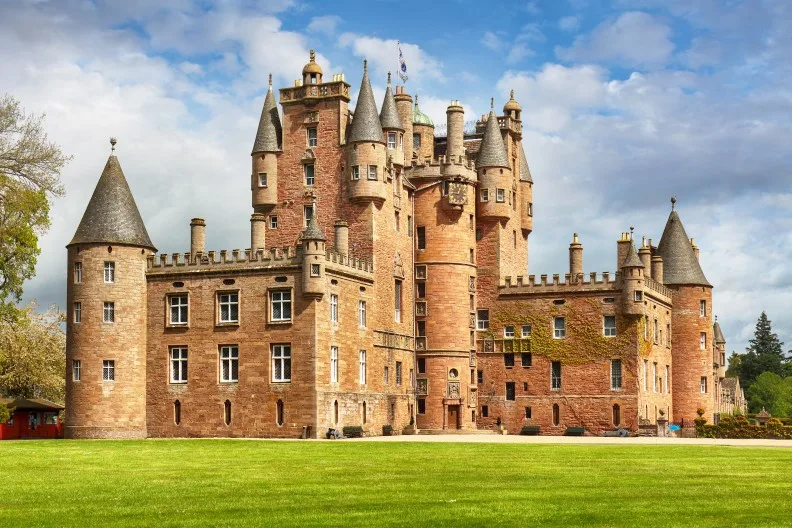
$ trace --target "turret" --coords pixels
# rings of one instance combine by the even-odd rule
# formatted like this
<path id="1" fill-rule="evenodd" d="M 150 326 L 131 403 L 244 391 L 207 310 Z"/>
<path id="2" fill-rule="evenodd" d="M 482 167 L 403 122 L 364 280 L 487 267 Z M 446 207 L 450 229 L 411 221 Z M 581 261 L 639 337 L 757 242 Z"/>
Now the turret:
<path id="1" fill-rule="evenodd" d="M 309 85 L 322 84 L 322 69 L 319 64 L 316 63 L 316 56 L 315 52 L 312 48 L 309 53 L 309 62 L 304 67 L 302 71 L 302 77 L 303 85 Z"/>
<path id="2" fill-rule="evenodd" d="M 340 220 L 337 220 L 334 224 L 334 232 L 335 248 L 336 252 L 342 255 L 348 255 L 349 251 L 349 229 L 348 222 Z"/>
<path id="3" fill-rule="evenodd" d="M 410 165 L 413 158 L 413 127 L 412 123 L 413 119 L 412 96 L 404 92 L 404 86 L 397 86 L 394 98 L 402 127 L 404 131 L 403 151 L 404 153 L 405 165 Z"/>
<path id="4" fill-rule="evenodd" d="M 509 203 L 512 191 L 512 172 L 505 145 L 494 109 L 491 109 L 485 127 L 484 135 L 479 152 L 476 164 L 479 184 L 478 214 L 479 218 L 494 220 L 508 220 L 511 215 L 512 207 Z"/>
<path id="5" fill-rule="evenodd" d="M 583 274 L 583 245 L 579 242 L 578 233 L 573 233 L 573 240 L 569 247 L 569 267 L 572 280 L 575 281 Z"/>
<path id="6" fill-rule="evenodd" d="M 66 352 L 67 367 L 65 437 L 70 438 L 142 438 L 146 436 L 146 343 L 147 321 L 146 268 L 147 256 L 156 250 L 152 244 L 116 155 L 111 155 L 108 160 L 75 234 L 68 246 Z"/>
<path id="7" fill-rule="evenodd" d="M 515 100 L 514 95 L 514 90 L 511 90 L 510 95 L 510 100 L 504 105 L 503 110 L 504 114 L 512 119 L 517 121 L 521 121 L 521 107 L 519 103 Z"/>
<path id="8" fill-rule="evenodd" d="M 434 158 L 434 124 L 431 118 L 425 114 L 419 109 L 418 102 L 418 94 L 415 97 L 415 104 L 413 110 L 413 118 L 412 122 L 413 128 L 413 150 L 419 160 L 424 160 Z"/>
<path id="9" fill-rule="evenodd" d="M 638 251 L 638 255 L 643 265 L 644 269 L 644 275 L 648 278 L 652 278 L 651 267 L 651 241 L 647 242 L 646 236 L 642 236 L 642 244 L 640 250 Z"/>
<path id="10" fill-rule="evenodd" d="M 625 259 L 620 266 L 622 281 L 622 305 L 624 313 L 630 315 L 639 315 L 643 313 L 644 306 L 643 293 L 644 271 L 644 266 L 637 254 L 632 239 L 630 239 Z"/>
<path id="11" fill-rule="evenodd" d="M 386 199 L 386 146 L 382 129 L 367 71 L 367 64 L 364 59 L 364 70 L 348 141 L 348 162 L 350 199 L 354 201 L 370 201 L 381 202 Z"/>
<path id="12" fill-rule="evenodd" d="M 447 119 L 447 145 L 446 156 L 456 162 L 465 155 L 464 142 L 464 109 L 456 99 L 448 106 L 446 111 Z"/>
<path id="13" fill-rule="evenodd" d="M 309 220 L 308 225 L 303 231 L 301 239 L 303 246 L 303 256 L 302 273 L 303 295 L 310 297 L 316 297 L 320 298 L 324 295 L 325 285 L 325 271 L 326 239 L 324 234 L 319 226 L 317 220 L 316 207 L 314 204 L 314 213 Z"/>
<path id="14" fill-rule="evenodd" d="M 270 73 L 268 90 L 265 99 L 252 152 L 252 168 L 251 179 L 252 205 L 255 212 L 265 214 L 275 207 L 278 201 L 278 158 L 282 150 L 282 129 L 277 106 L 272 87 L 272 76 Z"/>
<path id="15" fill-rule="evenodd" d="M 632 243 L 631 238 L 629 232 L 622 232 L 620 238 L 617 242 L 617 253 L 616 268 L 620 269 L 626 258 L 628 253 L 629 247 Z"/>
<path id="16" fill-rule="evenodd" d="M 717 367 L 717 376 L 719 380 L 726 377 L 725 370 L 726 372 L 726 341 L 716 316 L 713 326 L 714 355 L 713 362 Z"/>
<path id="17" fill-rule="evenodd" d="M 405 161 L 403 148 L 404 138 L 404 131 L 393 94 L 391 90 L 391 75 L 389 71 L 386 91 L 380 113 L 380 121 L 383 132 L 385 136 L 387 150 L 386 151 L 387 160 L 398 166 L 403 166 Z"/>
<path id="18" fill-rule="evenodd" d="M 532 201 L 532 188 L 533 182 L 531 173 L 528 164 L 525 152 L 521 141 L 519 147 L 520 155 L 518 168 L 519 172 L 520 208 L 521 229 L 527 234 L 532 231 L 533 206 Z"/>

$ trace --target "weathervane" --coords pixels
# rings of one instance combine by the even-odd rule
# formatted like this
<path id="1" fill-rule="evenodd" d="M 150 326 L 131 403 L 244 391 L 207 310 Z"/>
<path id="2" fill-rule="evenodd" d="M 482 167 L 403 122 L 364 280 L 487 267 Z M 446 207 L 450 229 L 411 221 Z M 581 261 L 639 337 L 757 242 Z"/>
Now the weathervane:
<path id="1" fill-rule="evenodd" d="M 110 137 L 111 150 L 111 154 L 114 154 L 115 146 L 117 144 L 117 140 L 116 137 Z"/>

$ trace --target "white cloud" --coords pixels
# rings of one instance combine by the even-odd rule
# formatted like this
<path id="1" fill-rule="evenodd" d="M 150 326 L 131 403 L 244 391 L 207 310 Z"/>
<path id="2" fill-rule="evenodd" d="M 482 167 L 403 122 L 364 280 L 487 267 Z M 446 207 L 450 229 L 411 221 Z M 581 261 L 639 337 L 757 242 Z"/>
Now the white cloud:
<path id="1" fill-rule="evenodd" d="M 331 35 L 335 34 L 337 27 L 342 20 L 341 17 L 334 15 L 326 15 L 324 16 L 313 17 L 308 24 L 307 29 L 309 33 L 319 33 L 327 35 Z"/>
<path id="2" fill-rule="evenodd" d="M 578 16 L 565 16 L 560 19 L 558 23 L 559 28 L 565 31 L 573 32 L 578 30 L 580 25 L 580 20 Z"/>
<path id="3" fill-rule="evenodd" d="M 344 33 L 339 39 L 339 43 L 343 48 L 350 47 L 354 55 L 368 60 L 369 67 L 373 74 L 384 78 L 388 71 L 394 72 L 398 71 L 399 62 L 399 45 L 397 40 L 380 38 L 349 33 Z M 441 63 L 422 49 L 418 45 L 401 42 L 401 47 L 408 69 L 408 74 L 413 81 L 419 83 L 423 80 L 444 80 Z"/>
<path id="4" fill-rule="evenodd" d="M 510 49 L 505 61 L 510 64 L 514 64 L 518 63 L 526 57 L 534 54 L 534 52 L 523 43 L 517 43 Z"/>
<path id="5" fill-rule="evenodd" d="M 496 34 L 490 31 L 486 31 L 480 42 L 486 47 L 492 50 L 497 51 L 504 47 L 504 43 L 502 39 Z"/>

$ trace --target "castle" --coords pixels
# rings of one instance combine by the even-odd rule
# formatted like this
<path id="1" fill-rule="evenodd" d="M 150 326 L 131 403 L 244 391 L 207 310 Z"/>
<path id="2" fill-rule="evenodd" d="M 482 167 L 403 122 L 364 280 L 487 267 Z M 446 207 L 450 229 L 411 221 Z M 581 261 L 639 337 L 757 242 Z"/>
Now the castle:
<path id="1" fill-rule="evenodd" d="M 115 154 L 110 156 L 73 239 L 68 243 L 66 437 L 77 438 L 191 437 L 209 436 L 320 437 L 329 429 L 358 424 L 371 434 L 382 434 L 385 425 L 399 431 L 412 424 L 420 430 L 488 430 L 500 424 L 514 434 L 527 424 L 538 426 L 542 434 L 561 434 L 574 426 L 594 435 L 620 426 L 633 430 L 662 418 L 691 422 L 700 407 L 708 418 L 731 409 L 725 399 L 725 339 L 712 315 L 712 288 L 698 263 L 698 251 L 673 207 L 658 246 L 645 238 L 637 249 L 630 231 L 616 241 L 616 273 L 584 273 L 582 244 L 575 234 L 569 247 L 569 270 L 563 277 L 526 274 L 533 217 L 532 177 L 522 145 L 521 107 L 512 95 L 499 116 L 492 110 L 466 135 L 463 108 L 456 100 L 447 107 L 447 137 L 435 137 L 434 124 L 402 86 L 388 87 L 378 113 L 365 62 L 354 113 L 348 108 L 351 87 L 340 73 L 326 80 L 313 52 L 293 87 L 279 89 L 281 117 L 271 79 L 252 150 L 250 248 L 216 251 L 205 248 L 205 220 L 193 218 L 189 252 L 157 255 Z"/>

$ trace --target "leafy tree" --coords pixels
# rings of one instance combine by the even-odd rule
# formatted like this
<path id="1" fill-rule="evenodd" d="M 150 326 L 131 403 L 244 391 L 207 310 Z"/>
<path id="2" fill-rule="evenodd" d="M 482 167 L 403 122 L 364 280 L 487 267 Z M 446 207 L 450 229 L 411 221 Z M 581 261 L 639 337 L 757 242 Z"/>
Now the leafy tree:
<path id="1" fill-rule="evenodd" d="M 783 377 L 787 372 L 786 358 L 783 349 L 783 344 L 776 334 L 772 332 L 771 322 L 763 310 L 757 322 L 754 338 L 749 341 L 749 345 L 746 349 L 746 354 L 742 355 L 740 361 L 739 372 L 742 384 L 747 390 L 757 377 L 764 372 L 771 372 Z"/>
<path id="2" fill-rule="evenodd" d="M 0 403 L 0 424 L 4 424 L 8 421 L 11 416 L 12 412 L 12 410 L 8 408 L 6 404 Z"/>
<path id="3" fill-rule="evenodd" d="M 34 275 L 37 258 L 39 254 L 38 239 L 49 227 L 49 214 L 50 198 L 64 195 L 59 172 L 72 157 L 63 155 L 59 146 L 49 141 L 43 127 L 44 116 L 27 115 L 16 99 L 7 95 L 0 99 L 0 320 L 9 321 L 20 315 L 16 305 L 22 297 L 24 281 Z"/>
<path id="4" fill-rule="evenodd" d="M 728 377 L 738 377 L 740 376 L 742 361 L 742 355 L 737 353 L 736 351 L 733 351 L 728 360 L 728 368 L 726 372 Z"/>
<path id="5" fill-rule="evenodd" d="M 0 394 L 14 398 L 44 398 L 57 402 L 63 402 L 65 387 L 65 334 L 61 326 L 65 316 L 55 305 L 42 314 L 37 311 L 34 303 L 19 311 L 15 322 L 0 322 Z"/>
<path id="6" fill-rule="evenodd" d="M 756 378 L 754 382 L 748 390 L 748 399 L 751 412 L 757 412 L 764 408 L 775 417 L 786 417 L 792 415 L 792 378 L 782 378 L 778 375 L 772 372 L 764 372 Z"/>

